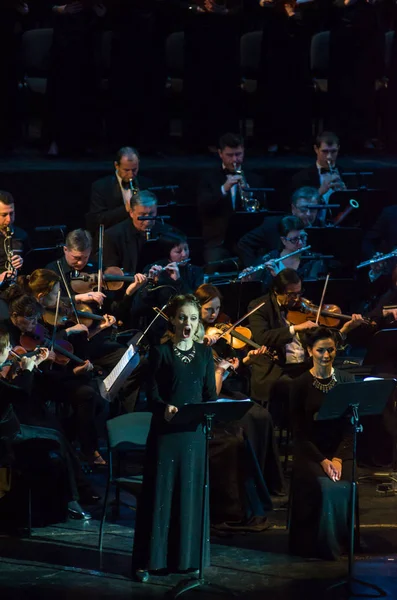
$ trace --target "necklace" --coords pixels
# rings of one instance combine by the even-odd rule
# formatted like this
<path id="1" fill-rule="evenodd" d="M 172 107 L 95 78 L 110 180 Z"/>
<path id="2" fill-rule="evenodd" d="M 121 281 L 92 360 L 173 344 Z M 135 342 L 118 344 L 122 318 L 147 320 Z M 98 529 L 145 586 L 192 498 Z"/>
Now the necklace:
<path id="1" fill-rule="evenodd" d="M 192 361 L 195 356 L 196 350 L 194 344 L 192 347 L 189 351 L 184 351 L 184 352 L 178 349 L 177 346 L 173 345 L 173 349 L 175 354 L 184 364 L 188 364 Z"/>
<path id="2" fill-rule="evenodd" d="M 313 386 L 317 389 L 324 393 L 328 393 L 337 383 L 337 379 L 336 378 L 334 369 L 332 369 L 330 380 L 327 384 L 321 383 L 320 378 L 316 377 L 313 373 L 311 373 L 314 379 L 313 380 Z"/>

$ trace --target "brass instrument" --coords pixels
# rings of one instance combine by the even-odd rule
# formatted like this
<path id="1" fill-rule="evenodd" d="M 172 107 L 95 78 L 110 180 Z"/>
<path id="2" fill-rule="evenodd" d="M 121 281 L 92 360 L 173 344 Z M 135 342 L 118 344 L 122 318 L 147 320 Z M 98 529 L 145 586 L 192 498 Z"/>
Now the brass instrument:
<path id="1" fill-rule="evenodd" d="M 308 245 L 286 255 L 275 259 L 270 259 L 263 263 L 257 266 L 249 267 L 247 268 L 238 275 L 238 280 L 244 279 L 244 278 L 253 274 L 266 268 L 266 264 L 269 260 L 273 260 L 276 265 L 286 259 L 298 254 L 300 254 L 310 249 L 312 245 Z"/>
<path id="2" fill-rule="evenodd" d="M 241 201 L 243 209 L 247 212 L 256 212 L 260 210 L 260 206 L 258 200 L 253 196 L 253 192 L 249 191 L 249 187 L 245 178 L 244 172 L 241 167 L 237 169 L 237 165 L 238 164 L 234 163 L 234 174 L 239 176 L 240 178 L 238 185 Z"/>
<path id="3" fill-rule="evenodd" d="M 368 266 L 372 267 L 372 265 L 389 259 L 395 257 L 397 257 L 397 249 L 394 250 L 387 254 L 380 254 L 376 256 L 369 260 L 363 262 L 356 266 L 356 269 L 360 269 Z"/>
<path id="4" fill-rule="evenodd" d="M 341 178 L 339 171 L 332 163 L 330 160 L 327 160 L 328 167 L 330 176 L 336 178 L 333 183 L 335 184 L 332 187 L 333 191 L 341 191 L 346 189 L 346 187 L 344 183 Z"/>

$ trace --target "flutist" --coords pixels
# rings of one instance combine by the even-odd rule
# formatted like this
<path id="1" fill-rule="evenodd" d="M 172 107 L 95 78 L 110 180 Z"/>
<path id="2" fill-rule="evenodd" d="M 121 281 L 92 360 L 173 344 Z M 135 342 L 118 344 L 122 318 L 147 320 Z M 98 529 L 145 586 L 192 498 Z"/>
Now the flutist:
<path id="1" fill-rule="evenodd" d="M 11 194 L 5 191 L 0 191 L 0 284 L 16 275 L 18 270 L 22 269 L 23 263 L 22 252 L 27 243 L 27 236 L 26 232 L 19 228 L 14 226 L 15 214 L 15 209 L 14 200 Z"/>

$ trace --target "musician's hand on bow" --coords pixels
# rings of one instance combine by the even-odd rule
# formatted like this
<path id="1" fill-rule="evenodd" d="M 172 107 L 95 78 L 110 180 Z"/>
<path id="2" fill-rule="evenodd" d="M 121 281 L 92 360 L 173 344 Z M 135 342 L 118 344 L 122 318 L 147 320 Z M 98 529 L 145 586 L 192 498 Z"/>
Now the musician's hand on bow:
<path id="1" fill-rule="evenodd" d="M 37 366 L 43 362 L 49 359 L 50 351 L 48 348 L 42 347 L 40 349 L 40 353 L 34 357 L 35 359 L 35 366 Z"/>
<path id="2" fill-rule="evenodd" d="M 87 293 L 77 294 L 75 297 L 75 301 L 79 302 L 96 302 L 101 307 L 103 303 L 107 296 L 103 293 L 98 291 L 92 291 Z"/>
<path id="3" fill-rule="evenodd" d="M 315 328 L 319 326 L 313 321 L 308 320 L 308 321 L 305 322 L 297 325 L 294 325 L 294 328 L 295 332 L 306 331 L 304 330 Z"/>
<path id="4" fill-rule="evenodd" d="M 164 412 L 164 419 L 169 422 L 174 416 L 178 411 L 178 408 L 172 405 L 167 405 Z"/>
<path id="5" fill-rule="evenodd" d="M 22 268 L 23 264 L 23 258 L 19 255 L 14 253 L 10 261 L 13 267 L 13 268 L 18 270 Z"/>
<path id="6" fill-rule="evenodd" d="M 172 262 L 167 265 L 166 264 L 165 270 L 172 280 L 176 281 L 181 278 L 180 277 L 180 273 L 178 265 L 176 262 Z"/>
<path id="7" fill-rule="evenodd" d="M 140 273 L 136 273 L 134 277 L 134 282 L 133 282 L 127 287 L 126 291 L 126 295 L 131 296 L 137 291 L 147 282 L 147 278 L 146 275 Z"/>
<path id="8" fill-rule="evenodd" d="M 219 334 L 210 335 L 206 334 L 204 335 L 203 340 L 203 344 L 209 346 L 215 345 L 217 341 L 218 341 L 221 334 L 221 332 L 219 332 Z"/>
<path id="9" fill-rule="evenodd" d="M 73 372 L 75 376 L 92 371 L 94 368 L 93 364 L 88 360 L 87 359 L 84 363 L 73 368 Z"/>
<path id="10" fill-rule="evenodd" d="M 265 266 L 269 271 L 274 278 L 283 268 L 284 268 L 282 262 L 280 262 L 276 263 L 274 258 L 265 263 Z"/>
<path id="11" fill-rule="evenodd" d="M 156 281 L 158 280 L 159 275 L 161 272 L 163 268 L 159 265 L 153 265 L 150 269 L 148 275 L 149 279 Z"/>
<path id="12" fill-rule="evenodd" d="M 84 332 L 88 335 L 89 331 L 86 325 L 82 324 L 77 324 L 73 326 L 66 329 L 65 330 L 68 336 L 70 335 L 77 334 Z"/>
<path id="13" fill-rule="evenodd" d="M 345 335 L 350 331 L 354 329 L 367 322 L 361 314 L 352 314 L 352 319 L 348 321 L 344 324 L 340 330 L 341 335 Z"/>
<path id="14" fill-rule="evenodd" d="M 12 271 L 5 271 L 0 274 L 0 283 L 4 281 L 6 278 L 14 276 Z"/>

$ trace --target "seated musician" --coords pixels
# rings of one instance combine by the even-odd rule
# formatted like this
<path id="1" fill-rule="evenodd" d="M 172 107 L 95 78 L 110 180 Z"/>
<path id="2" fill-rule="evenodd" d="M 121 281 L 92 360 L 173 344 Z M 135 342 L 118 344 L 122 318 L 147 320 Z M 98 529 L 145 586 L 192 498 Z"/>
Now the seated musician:
<path id="1" fill-rule="evenodd" d="M 87 223 L 88 227 L 92 233 L 96 233 L 99 226 L 101 224 L 108 228 L 121 222 L 127 218 L 130 210 L 130 203 L 132 195 L 139 189 L 145 190 L 153 183 L 145 177 L 138 177 L 140 166 L 140 157 L 138 152 L 135 148 L 129 147 L 124 147 L 118 150 L 114 163 L 115 174 L 107 176 L 94 182 L 92 186 L 89 212 L 87 216 Z"/>
<path id="2" fill-rule="evenodd" d="M 21 228 L 14 226 L 15 214 L 15 203 L 13 197 L 9 192 L 0 190 L 0 288 L 6 279 L 15 275 L 15 272 L 21 269 L 23 265 L 23 259 L 21 255 L 27 243 L 27 234 Z M 18 251 L 7 256 L 7 245 L 8 241 L 6 238 L 11 234 L 12 236 L 10 243 L 10 250 Z"/>
<path id="3" fill-rule="evenodd" d="M 92 259 L 92 235 L 86 230 L 79 229 L 71 231 L 67 234 L 63 250 L 64 254 L 60 261 L 61 267 L 69 284 L 73 275 L 86 274 L 97 274 L 98 270 L 98 265 L 96 261 Z M 110 296 L 99 291 L 90 290 L 84 293 L 73 294 L 75 302 L 82 302 L 95 303 L 101 306 L 107 298 L 106 306 L 109 307 L 114 298 L 111 293 Z M 137 274 L 135 281 L 128 285 L 124 294 L 128 297 L 135 293 L 146 280 L 142 275 Z M 59 274 L 59 269 L 57 261 L 51 261 L 46 268 Z M 67 293 L 62 280 L 60 282 L 62 295 L 66 297 Z M 114 310 L 113 303 L 111 309 Z"/>
<path id="4" fill-rule="evenodd" d="M 280 239 L 280 232 L 279 228 L 283 217 L 275 216 L 265 217 L 263 223 L 258 227 L 244 235 L 238 242 L 237 246 L 239 255 L 245 267 L 251 266 L 267 252 L 271 251 L 278 246 Z M 291 214 L 302 221 L 305 228 L 321 225 L 318 219 L 318 209 L 310 207 L 321 203 L 321 199 L 319 194 L 315 188 L 311 187 L 303 187 L 294 192 L 291 199 Z"/>
<path id="5" fill-rule="evenodd" d="M 289 532 L 289 548 L 291 553 L 306 557 L 334 560 L 339 557 L 343 549 L 347 549 L 348 537 L 350 486 L 352 474 L 352 440 L 351 427 L 348 421 L 316 421 L 316 417 L 326 397 L 327 392 L 340 383 L 355 381 L 351 374 L 333 368 L 337 345 L 334 332 L 324 327 L 318 327 L 306 332 L 305 339 L 305 346 L 313 362 L 312 368 L 293 381 L 291 386 L 292 422 L 294 433 L 294 454 L 292 490 L 291 522 Z"/>
<path id="6" fill-rule="evenodd" d="M 46 400 L 55 401 L 61 405 L 71 407 L 73 414 L 70 423 L 79 442 L 82 456 L 91 464 L 99 466 L 106 464 L 99 452 L 96 427 L 96 419 L 103 407 L 103 402 L 96 390 L 91 378 L 93 367 L 89 360 L 80 360 L 76 358 L 81 363 L 71 367 L 63 366 L 51 367 L 47 361 L 45 370 L 37 380 L 35 391 L 40 401 L 23 408 L 28 411 L 26 415 L 19 414 L 22 422 L 32 424 L 41 423 L 47 414 L 44 404 Z M 29 337 L 34 336 L 38 325 L 42 318 L 43 312 L 42 305 L 31 295 L 24 294 L 18 286 L 13 286 L 8 295 L 10 318 L 3 322 L 9 333 L 13 346 L 22 345 L 21 336 L 25 335 Z M 67 330 L 60 330 L 55 340 L 62 344 L 61 340 L 66 340 L 69 335 L 83 330 L 85 326 L 81 325 Z M 51 341 L 51 326 L 48 330 L 43 329 L 47 339 Z M 55 355 L 52 351 L 48 358 L 49 362 L 57 359 Z M 57 389 L 56 395 L 52 397 L 51 391 Z"/>
<path id="7" fill-rule="evenodd" d="M 250 268 L 246 269 L 248 281 L 262 281 L 263 285 L 263 289 L 267 291 L 270 288 L 273 277 L 286 268 L 291 268 L 297 271 L 301 279 L 310 280 L 315 280 L 324 275 L 328 272 L 324 261 L 318 258 L 310 258 L 302 260 L 302 254 L 296 254 L 288 258 L 287 256 L 303 248 L 310 243 L 308 242 L 310 229 L 306 232 L 303 222 L 295 216 L 287 216 L 282 218 L 279 224 L 280 241 L 278 249 L 274 249 L 268 254 L 258 259 L 254 265 L 257 269 L 262 266 L 261 270 L 257 270 L 250 274 Z"/>
<path id="8" fill-rule="evenodd" d="M 148 191 L 142 191 L 131 198 L 128 216 L 125 220 L 105 231 L 104 242 L 104 264 L 119 267 L 127 274 L 135 274 L 140 266 L 148 261 L 144 262 L 144 252 L 145 246 L 150 238 L 158 238 L 167 234 L 170 229 L 168 226 L 159 223 L 154 219 L 157 215 L 157 199 L 155 195 Z M 147 221 L 143 217 L 148 217 Z"/>
<path id="9" fill-rule="evenodd" d="M 83 324 L 70 325 L 70 318 L 73 318 L 73 313 L 68 312 L 70 317 L 63 322 L 63 326 L 67 335 L 73 335 L 73 344 L 75 344 L 79 354 L 88 358 L 97 366 L 109 371 L 115 367 L 126 351 L 125 347 L 110 338 L 111 329 L 115 323 L 114 315 L 103 315 L 102 320 L 97 326 L 94 321 L 91 329 Z M 60 284 L 60 278 L 56 273 L 47 269 L 38 269 L 32 273 L 27 282 L 27 288 L 32 295 L 54 316 Z M 144 370 L 144 366 L 141 362 L 122 386 L 121 395 L 124 408 L 129 412 L 133 412 L 139 391 L 140 384 Z"/>
<path id="10" fill-rule="evenodd" d="M 239 185 L 242 180 L 242 174 L 237 172 L 243 168 L 244 156 L 244 139 L 238 134 L 226 133 L 219 139 L 218 154 L 221 162 L 218 169 L 205 173 L 199 183 L 198 192 L 198 210 L 202 225 L 202 233 L 205 248 L 204 255 L 206 262 L 221 260 L 230 255 L 224 244 L 230 219 L 235 211 L 243 210 Z M 245 174 L 246 181 L 253 187 L 261 187 L 262 181 L 252 173 Z"/>
<path id="11" fill-rule="evenodd" d="M 216 360 L 215 369 L 217 392 L 219 396 L 224 397 L 240 398 L 249 396 L 249 389 L 244 374 L 244 367 L 249 367 L 255 357 L 263 355 L 266 349 L 262 348 L 251 350 L 247 353 L 241 350 L 241 362 L 243 366 L 239 366 L 238 352 L 222 339 L 218 339 L 213 329 L 220 326 L 219 333 L 221 333 L 227 317 L 221 312 L 222 296 L 218 288 L 210 284 L 203 284 L 196 290 L 195 295 L 201 306 L 201 318 L 204 329 L 204 342 L 210 343 L 215 355 L 224 360 Z M 272 494 L 281 495 L 284 489 L 284 479 L 281 468 L 277 448 L 275 443 L 272 419 L 267 409 L 256 403 L 239 422 L 243 428 L 253 448 L 267 486 Z M 233 376 L 229 378 L 228 375 L 232 370 Z"/>
<path id="12" fill-rule="evenodd" d="M 304 332 L 316 327 L 315 323 L 309 319 L 296 325 L 292 323 L 294 307 L 299 311 L 299 301 L 303 293 L 301 279 L 294 269 L 286 268 L 274 277 L 271 291 L 267 294 L 250 303 L 248 310 L 252 309 L 264 301 L 264 305 L 249 317 L 249 321 L 254 341 L 261 345 L 265 345 L 276 354 L 273 359 L 268 355 L 252 357 L 251 395 L 256 401 L 266 406 L 269 402 L 270 409 L 274 417 L 278 419 L 285 416 L 284 409 L 288 407 L 282 405 L 288 401 L 290 379 L 296 378 L 308 369 L 308 364 L 300 336 Z M 339 333 L 344 337 L 350 331 L 364 322 L 362 316 L 355 314 L 350 321 L 345 322 Z"/>
<path id="13" fill-rule="evenodd" d="M 17 446 L 21 446 L 22 451 L 26 442 L 37 440 L 52 440 L 54 449 L 59 451 L 66 468 L 67 482 L 64 488 L 67 494 L 68 510 L 70 517 L 80 519 L 90 519 L 91 515 L 83 510 L 79 503 L 88 504 L 93 504 L 98 501 L 99 497 L 84 477 L 78 459 L 69 443 L 53 419 L 47 415 L 39 414 L 37 406 L 40 399 L 36 389 L 38 378 L 34 369 L 38 367 L 42 370 L 51 353 L 47 348 L 41 348 L 39 354 L 34 357 L 22 357 L 19 364 L 19 370 L 10 381 L 4 367 L 0 373 L 0 438 L 5 444 L 8 450 L 7 455 L 12 464 L 13 456 Z M 22 330 L 26 330 L 32 326 L 33 322 L 32 313 L 34 300 L 30 297 L 28 302 L 18 300 L 16 304 L 12 302 L 14 309 L 22 308 L 23 302 L 26 315 L 13 314 L 13 333 L 21 326 Z M 9 329 L 6 323 L 0 325 L 0 365 L 5 362 L 13 345 L 10 341 Z M 55 399 L 50 393 L 55 389 L 59 395 L 62 386 L 56 387 L 48 385 L 46 392 L 46 399 Z M 30 468 L 34 472 L 35 467 L 33 455 Z M 29 447 L 34 453 L 34 447 Z"/>

